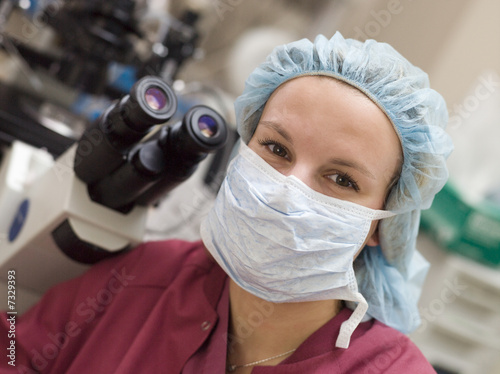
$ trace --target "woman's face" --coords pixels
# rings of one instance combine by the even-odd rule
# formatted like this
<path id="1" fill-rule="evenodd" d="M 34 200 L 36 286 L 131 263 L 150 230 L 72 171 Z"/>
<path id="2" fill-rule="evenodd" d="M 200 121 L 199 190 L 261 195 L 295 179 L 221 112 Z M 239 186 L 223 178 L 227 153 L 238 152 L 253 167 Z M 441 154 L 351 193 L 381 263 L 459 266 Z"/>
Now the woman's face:
<path id="1" fill-rule="evenodd" d="M 294 175 L 314 190 L 323 194 L 352 202 L 374 209 L 383 209 L 389 186 L 399 169 L 402 158 L 400 142 L 392 124 L 378 106 L 358 90 L 341 83 L 332 78 L 308 76 L 294 79 L 281 85 L 269 98 L 249 146 L 253 150 L 283 175 Z M 373 245 L 379 244 L 375 221 L 364 244 Z"/>

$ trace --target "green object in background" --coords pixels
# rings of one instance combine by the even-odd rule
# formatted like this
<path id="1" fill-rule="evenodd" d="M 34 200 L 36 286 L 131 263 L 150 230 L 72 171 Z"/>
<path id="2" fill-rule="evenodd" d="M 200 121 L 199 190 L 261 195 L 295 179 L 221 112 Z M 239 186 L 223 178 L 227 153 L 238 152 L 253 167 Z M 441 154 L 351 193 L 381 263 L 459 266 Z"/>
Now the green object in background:
<path id="1" fill-rule="evenodd" d="M 467 203 L 462 199 L 460 194 L 449 181 L 442 190 L 436 196 L 430 209 L 421 212 L 421 228 L 432 236 L 438 243 L 449 251 L 462 255 L 484 264 L 496 267 L 500 266 L 500 206 L 484 203 L 473 206 Z"/>

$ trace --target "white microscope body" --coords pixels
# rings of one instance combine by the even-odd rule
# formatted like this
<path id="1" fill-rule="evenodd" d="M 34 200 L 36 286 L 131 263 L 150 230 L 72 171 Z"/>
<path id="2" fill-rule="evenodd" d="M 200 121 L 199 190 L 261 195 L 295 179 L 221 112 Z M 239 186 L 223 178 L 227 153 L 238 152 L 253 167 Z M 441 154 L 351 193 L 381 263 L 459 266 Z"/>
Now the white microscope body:
<path id="1" fill-rule="evenodd" d="M 144 236 L 147 208 L 138 206 L 127 214 L 120 213 L 94 202 L 89 198 L 86 185 L 76 177 L 72 167 L 76 146 L 72 146 L 54 163 L 49 153 L 15 141 L 2 163 L 0 175 L 0 210 L 2 214 L 0 220 L 0 283 L 5 287 L 9 269 L 16 272 L 17 310 L 24 310 L 49 288 L 55 284 L 67 280 L 84 272 L 90 266 L 69 257 L 86 258 L 91 262 L 91 257 L 106 251 L 108 255 L 129 249 L 141 242 Z M 56 241 L 67 240 L 69 247 L 74 253 L 65 254 Z M 42 174 L 29 183 L 28 179 L 34 174 Z M 82 247 L 92 253 L 79 253 Z M 24 181 L 30 184 L 23 188 Z M 65 240 L 56 237 L 65 235 Z"/>

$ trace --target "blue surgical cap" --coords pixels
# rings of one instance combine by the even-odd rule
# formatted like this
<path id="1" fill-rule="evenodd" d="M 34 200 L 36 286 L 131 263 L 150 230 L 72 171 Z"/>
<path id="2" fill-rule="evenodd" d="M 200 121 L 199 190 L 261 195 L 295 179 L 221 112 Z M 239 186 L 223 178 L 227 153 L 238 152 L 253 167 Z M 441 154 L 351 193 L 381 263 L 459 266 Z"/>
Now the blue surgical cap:
<path id="1" fill-rule="evenodd" d="M 313 42 L 304 39 L 275 48 L 263 64 L 256 68 L 247 79 L 244 91 L 235 103 L 238 131 L 244 142 L 248 143 L 256 128 L 265 105 L 271 94 L 282 84 L 293 78 L 314 75 L 330 76 L 354 86 L 367 96 L 385 113 L 392 123 L 402 145 L 403 161 L 400 176 L 388 196 L 385 208 L 398 214 L 393 217 L 384 219 L 379 223 L 380 247 L 366 247 L 355 261 L 354 265 L 359 289 L 369 304 L 368 315 L 405 333 L 409 333 L 421 324 L 417 304 L 429 264 L 416 249 L 416 241 L 419 225 L 421 209 L 429 208 L 435 195 L 444 185 L 448 177 L 446 159 L 453 148 L 451 140 L 444 130 L 448 120 L 447 108 L 443 97 L 430 87 L 427 74 L 410 63 L 388 44 L 369 40 L 365 42 L 344 38 L 338 31 L 330 40 L 320 34 Z"/>

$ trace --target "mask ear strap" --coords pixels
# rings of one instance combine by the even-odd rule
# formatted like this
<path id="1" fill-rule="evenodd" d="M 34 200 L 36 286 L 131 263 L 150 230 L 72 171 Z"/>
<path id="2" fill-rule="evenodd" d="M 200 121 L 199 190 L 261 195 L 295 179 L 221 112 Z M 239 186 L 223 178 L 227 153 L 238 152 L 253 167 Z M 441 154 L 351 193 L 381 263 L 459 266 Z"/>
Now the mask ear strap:
<path id="1" fill-rule="evenodd" d="M 341 324 L 340 331 L 336 343 L 336 347 L 346 349 L 349 347 L 351 337 L 354 331 L 365 316 L 368 309 L 368 304 L 365 298 L 358 290 L 357 281 L 352 268 L 349 274 L 349 282 L 347 286 L 346 293 L 343 298 L 344 300 L 349 301 L 357 302 L 357 305 L 350 317 Z"/>
<path id="2" fill-rule="evenodd" d="M 351 335 L 357 327 L 365 315 L 368 308 L 368 304 L 360 292 L 356 292 L 352 301 L 357 301 L 358 304 L 349 319 L 343 322 L 340 328 L 340 331 L 336 343 L 336 347 L 341 348 L 347 349 L 349 347 Z"/>
<path id="3" fill-rule="evenodd" d="M 396 213 L 391 211 L 380 210 L 376 210 L 373 216 L 373 219 L 376 220 L 392 217 L 396 215 Z"/>

